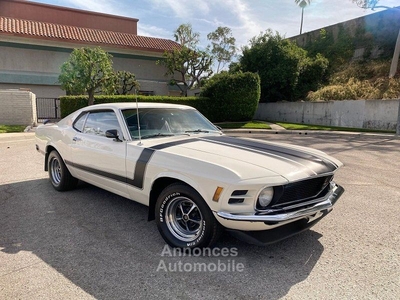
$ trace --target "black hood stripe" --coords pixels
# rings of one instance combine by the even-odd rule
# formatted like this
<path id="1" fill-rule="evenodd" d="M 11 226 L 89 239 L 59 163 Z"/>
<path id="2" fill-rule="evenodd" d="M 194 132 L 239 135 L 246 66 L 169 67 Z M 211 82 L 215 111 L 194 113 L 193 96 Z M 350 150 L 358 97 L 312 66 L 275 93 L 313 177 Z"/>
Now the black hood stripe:
<path id="1" fill-rule="evenodd" d="M 291 160 L 307 167 L 317 174 L 329 173 L 334 171 L 339 167 L 329 160 L 314 154 L 306 153 L 296 150 L 287 148 L 282 146 L 258 142 L 259 141 L 254 141 L 236 138 L 224 136 L 213 137 L 205 137 L 200 140 L 226 145 L 225 146 L 241 149 L 244 149 L 251 152 L 275 157 L 286 160 Z"/>
<path id="2" fill-rule="evenodd" d="M 160 150 L 164 149 L 169 147 L 176 146 L 183 144 L 185 144 L 193 142 L 198 141 L 198 138 L 189 138 L 191 139 L 186 139 L 178 141 L 171 142 L 165 143 L 150 147 L 149 149 Z"/>

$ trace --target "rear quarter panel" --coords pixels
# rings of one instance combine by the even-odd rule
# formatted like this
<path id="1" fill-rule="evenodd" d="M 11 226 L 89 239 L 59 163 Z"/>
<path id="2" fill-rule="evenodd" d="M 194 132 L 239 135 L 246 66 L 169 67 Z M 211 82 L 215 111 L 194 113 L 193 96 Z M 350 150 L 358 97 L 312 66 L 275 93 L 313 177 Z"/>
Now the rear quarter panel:
<path id="1" fill-rule="evenodd" d="M 45 125 L 40 125 L 36 130 L 35 134 L 36 144 L 39 148 L 38 151 L 45 155 L 47 155 L 54 149 L 60 154 L 64 161 L 71 159 L 71 151 L 70 146 L 74 133 L 72 129 L 65 125 L 60 127 L 58 124 L 47 124 Z M 72 175 L 74 175 L 72 171 Z"/>

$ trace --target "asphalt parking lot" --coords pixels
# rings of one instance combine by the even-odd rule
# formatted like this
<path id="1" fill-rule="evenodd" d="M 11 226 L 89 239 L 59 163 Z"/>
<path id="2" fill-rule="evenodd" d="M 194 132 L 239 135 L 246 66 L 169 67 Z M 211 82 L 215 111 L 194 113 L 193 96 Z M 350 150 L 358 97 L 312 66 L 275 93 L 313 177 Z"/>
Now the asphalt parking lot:
<path id="1" fill-rule="evenodd" d="M 310 230 L 284 241 L 264 247 L 248 245 L 226 234 L 216 245 L 218 249 L 228 248 L 230 255 L 179 257 L 168 252 L 154 222 L 147 222 L 147 208 L 141 205 L 86 184 L 82 184 L 74 191 L 59 193 L 52 188 L 43 169 L 43 156 L 35 151 L 32 133 L 0 137 L 0 299 L 262 299 L 400 299 L 400 139 L 392 136 L 355 134 L 315 133 L 307 134 L 250 134 L 232 133 L 230 134 L 314 147 L 331 154 L 346 164 L 336 175 L 336 181 L 345 187 L 346 191 L 331 214 Z M 194 262 L 208 265 L 206 272 L 193 272 Z M 214 266 L 225 267 L 223 271 L 214 270 Z M 240 272 L 237 266 L 244 266 Z"/>

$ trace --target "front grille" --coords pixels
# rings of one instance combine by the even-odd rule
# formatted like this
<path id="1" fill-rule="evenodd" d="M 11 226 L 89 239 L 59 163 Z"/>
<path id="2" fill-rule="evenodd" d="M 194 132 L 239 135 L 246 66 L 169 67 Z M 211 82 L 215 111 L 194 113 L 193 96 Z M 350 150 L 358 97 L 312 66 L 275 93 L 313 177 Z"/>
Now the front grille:
<path id="1" fill-rule="evenodd" d="M 281 207 L 290 203 L 300 202 L 305 200 L 309 200 L 316 197 L 322 197 L 328 192 L 329 188 L 328 186 L 334 175 L 330 175 L 328 176 L 318 177 L 288 184 L 278 188 L 276 188 L 275 196 L 271 204 L 272 207 Z"/>

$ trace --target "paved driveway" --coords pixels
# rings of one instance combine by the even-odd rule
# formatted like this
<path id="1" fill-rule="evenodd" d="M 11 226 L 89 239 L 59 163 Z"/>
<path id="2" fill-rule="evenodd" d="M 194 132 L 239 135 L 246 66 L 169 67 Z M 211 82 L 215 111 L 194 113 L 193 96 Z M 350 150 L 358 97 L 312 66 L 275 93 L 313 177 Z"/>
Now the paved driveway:
<path id="1" fill-rule="evenodd" d="M 333 212 L 310 230 L 290 239 L 265 247 L 252 246 L 225 235 L 217 245 L 218 249 L 226 248 L 230 251 L 228 256 L 213 254 L 209 257 L 179 257 L 168 252 L 154 222 L 148 223 L 146 207 L 86 184 L 80 184 L 77 190 L 60 193 L 53 190 L 42 167 L 43 157 L 34 150 L 33 135 L 17 135 L 11 139 L 0 136 L 0 299 L 188 299 L 192 298 L 221 299 L 399 299 L 400 295 L 400 140 L 389 136 L 339 135 L 331 134 L 253 134 L 244 136 L 309 146 L 326 151 L 344 162 L 346 166 L 337 173 L 336 179 L 346 190 Z M 195 263 L 207 265 L 207 272 L 192 272 Z M 225 266 L 225 272 L 213 271 L 214 266 Z M 240 272 L 236 267 L 241 264 L 244 269 Z"/>

